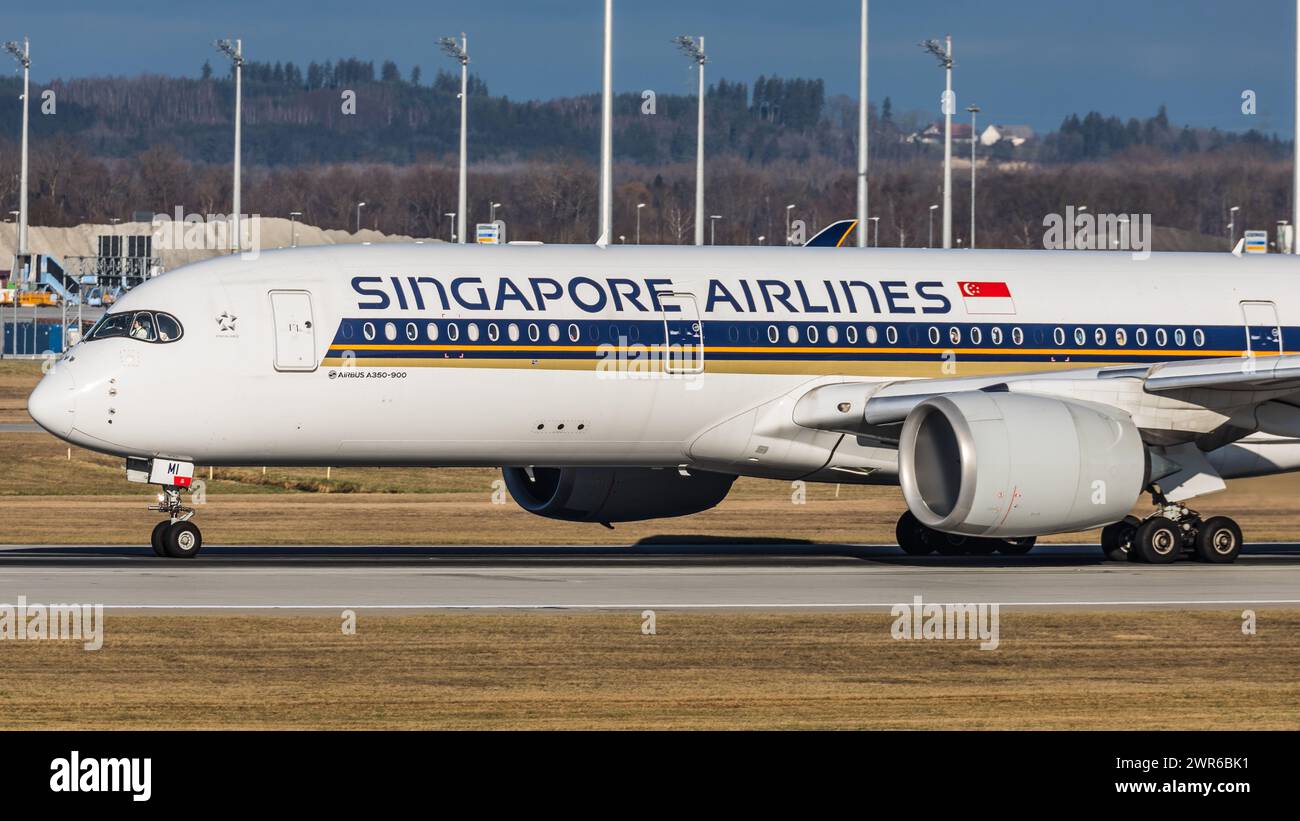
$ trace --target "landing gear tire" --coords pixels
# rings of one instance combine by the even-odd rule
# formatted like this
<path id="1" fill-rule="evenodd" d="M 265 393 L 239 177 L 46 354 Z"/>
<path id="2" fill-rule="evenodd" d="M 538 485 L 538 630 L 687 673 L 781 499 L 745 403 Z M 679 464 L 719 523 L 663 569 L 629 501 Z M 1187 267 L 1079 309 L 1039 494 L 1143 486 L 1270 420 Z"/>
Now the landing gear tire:
<path id="1" fill-rule="evenodd" d="M 1131 547 L 1141 521 L 1133 516 L 1129 516 L 1119 522 L 1114 523 L 1103 528 L 1101 535 L 1101 547 L 1106 558 L 1110 561 L 1129 561 Z"/>
<path id="2" fill-rule="evenodd" d="M 178 521 L 169 525 L 164 532 L 162 539 L 166 554 L 172 558 L 185 559 L 194 558 L 198 553 L 202 545 L 202 540 L 199 528 L 190 521 Z"/>
<path id="3" fill-rule="evenodd" d="M 155 555 L 165 558 L 168 556 L 163 538 L 167 529 L 173 523 L 169 520 L 163 520 L 156 525 L 151 534 L 151 545 Z"/>
<path id="4" fill-rule="evenodd" d="M 1130 557 L 1134 560 L 1152 564 L 1167 564 L 1175 562 L 1183 551 L 1182 529 L 1172 520 L 1163 516 L 1154 516 L 1143 522 L 1136 530 L 1129 553 Z"/>
<path id="5" fill-rule="evenodd" d="M 1219 516 L 1211 518 L 1200 525 L 1195 542 L 1195 556 L 1202 561 L 1212 563 L 1231 563 L 1237 558 L 1243 543 L 1240 527 L 1231 518 Z"/>
<path id="6" fill-rule="evenodd" d="M 929 529 L 920 523 L 911 512 L 907 511 L 902 514 L 896 525 L 896 540 L 901 549 L 910 556 L 918 556 L 927 555 L 935 551 L 935 546 L 929 542 Z"/>
<path id="7" fill-rule="evenodd" d="M 928 538 L 935 546 L 936 551 L 942 556 L 957 556 L 966 555 L 974 552 L 976 539 L 930 530 Z"/>
<path id="8" fill-rule="evenodd" d="M 1032 551 L 1036 543 L 1036 537 L 1026 537 L 1017 539 L 1007 539 L 993 540 L 997 551 L 1004 555 L 1016 556 L 1025 555 Z"/>

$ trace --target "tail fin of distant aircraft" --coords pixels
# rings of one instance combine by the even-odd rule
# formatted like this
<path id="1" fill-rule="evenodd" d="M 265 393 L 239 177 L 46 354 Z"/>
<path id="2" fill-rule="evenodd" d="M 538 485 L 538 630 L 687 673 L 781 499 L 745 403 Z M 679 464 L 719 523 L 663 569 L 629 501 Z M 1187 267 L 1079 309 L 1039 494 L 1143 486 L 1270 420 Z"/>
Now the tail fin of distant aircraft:
<path id="1" fill-rule="evenodd" d="M 835 222 L 825 228 L 805 243 L 804 247 L 845 247 L 849 242 L 853 232 L 857 225 L 857 220 L 847 219 Z"/>

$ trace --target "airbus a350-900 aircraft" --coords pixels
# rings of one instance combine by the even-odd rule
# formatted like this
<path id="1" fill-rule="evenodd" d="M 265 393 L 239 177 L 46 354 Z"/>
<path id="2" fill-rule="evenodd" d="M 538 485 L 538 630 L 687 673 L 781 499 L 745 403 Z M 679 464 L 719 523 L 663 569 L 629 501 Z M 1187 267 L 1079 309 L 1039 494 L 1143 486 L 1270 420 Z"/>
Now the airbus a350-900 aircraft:
<path id="1" fill-rule="evenodd" d="M 816 482 L 900 484 L 907 505 L 896 532 L 907 553 L 1027 552 L 1036 536 L 1101 527 L 1107 556 L 1165 564 L 1189 553 L 1210 562 L 1232 562 L 1242 546 L 1241 530 L 1227 517 L 1203 518 L 1183 503 L 1223 488 L 1225 479 L 1300 470 L 1300 354 L 1300 326 L 1282 322 L 1300 307 L 1296 262 L 1288 257 L 1158 253 L 1143 261 L 1121 253 L 881 249 L 385 245 L 273 251 L 252 260 L 222 257 L 158 276 L 125 295 L 46 375 L 28 401 L 31 414 L 46 430 L 73 444 L 125 458 L 128 478 L 162 486 L 153 546 L 162 556 L 193 557 L 202 539 L 182 496 L 197 465 L 499 466 L 517 503 L 543 517 L 605 524 L 695 513 L 719 504 L 737 476 Z M 1155 507 L 1145 520 L 1129 514 L 1144 491 Z"/>

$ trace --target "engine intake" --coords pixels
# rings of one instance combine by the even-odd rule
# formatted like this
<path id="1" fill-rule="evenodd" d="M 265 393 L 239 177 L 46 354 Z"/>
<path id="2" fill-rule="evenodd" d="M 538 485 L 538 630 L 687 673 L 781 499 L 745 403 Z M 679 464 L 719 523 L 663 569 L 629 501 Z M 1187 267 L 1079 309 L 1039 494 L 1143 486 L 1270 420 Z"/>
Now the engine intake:
<path id="1" fill-rule="evenodd" d="M 1127 514 L 1148 481 L 1148 453 L 1132 420 L 1127 415 L 1104 406 L 1033 395 L 1004 392 L 963 392 L 928 398 L 911 411 L 904 423 L 899 446 L 899 479 L 908 508 L 925 526 L 960 535 L 1014 538 L 1083 530 L 1117 521 Z"/>
<path id="2" fill-rule="evenodd" d="M 532 468 L 532 479 L 524 468 L 503 468 L 503 477 L 513 498 L 525 510 L 547 518 L 578 522 L 614 523 L 690 515 L 714 507 L 724 499 L 736 476 L 696 471 L 684 476 L 676 470 L 643 468 Z"/>

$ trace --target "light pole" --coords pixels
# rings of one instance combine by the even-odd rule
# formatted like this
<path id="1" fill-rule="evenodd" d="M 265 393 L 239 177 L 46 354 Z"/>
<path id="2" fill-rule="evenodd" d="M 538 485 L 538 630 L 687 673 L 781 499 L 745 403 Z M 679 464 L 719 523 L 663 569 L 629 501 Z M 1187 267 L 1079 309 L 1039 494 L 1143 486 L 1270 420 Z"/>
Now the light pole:
<path id="1" fill-rule="evenodd" d="M 636 207 L 636 237 L 635 244 L 640 245 L 641 243 L 641 211 L 646 207 L 647 203 L 639 203 Z"/>
<path id="2" fill-rule="evenodd" d="M 359 234 L 361 228 L 361 209 L 366 206 L 366 202 L 362 201 L 357 203 L 356 208 L 356 229 Z"/>
<path id="3" fill-rule="evenodd" d="M 869 0 L 861 0 L 860 36 L 859 118 L 859 135 L 857 203 L 858 247 L 862 248 L 867 246 L 865 230 L 868 211 L 868 155 L 869 138 L 868 105 L 868 24 Z"/>
<path id="4" fill-rule="evenodd" d="M 677 36 L 673 41 L 689 59 L 695 62 L 698 68 L 697 156 L 695 240 L 697 246 L 703 245 L 704 196 L 704 149 L 705 117 L 705 76 L 704 67 L 707 61 L 704 46 L 704 37 L 700 36 L 697 40 L 687 35 Z"/>
<path id="5" fill-rule="evenodd" d="M 873 223 L 873 243 L 874 247 L 879 247 L 879 226 L 880 216 L 869 218 Z"/>
<path id="6" fill-rule="evenodd" d="M 235 103 L 232 213 L 231 217 L 233 238 L 232 243 L 235 253 L 241 250 L 241 230 L 240 225 L 241 193 L 242 93 L 242 67 L 244 60 L 242 54 L 242 39 L 224 39 L 216 42 L 216 48 L 232 60 L 235 74 Z"/>
<path id="7" fill-rule="evenodd" d="M 21 48 L 17 42 L 8 42 L 5 46 L 23 68 L 23 96 L 21 151 L 20 192 L 18 228 L 17 256 L 22 259 L 28 258 L 28 152 L 29 104 L 30 42 L 25 36 Z"/>
<path id="8" fill-rule="evenodd" d="M 943 247 L 947 249 L 952 247 L 952 199 L 951 195 L 952 181 L 952 119 L 956 106 L 956 100 L 952 88 L 952 69 L 953 65 L 952 46 L 952 37 L 948 34 L 942 44 L 936 40 L 927 40 L 922 45 L 928 52 L 937 57 L 946 74 L 946 89 L 942 99 L 942 107 L 945 118 L 944 180 L 943 219 Z"/>
<path id="9" fill-rule="evenodd" d="M 1229 209 L 1230 221 L 1228 226 L 1230 231 L 1230 241 L 1229 250 L 1233 250 L 1235 247 L 1235 223 L 1237 218 L 1237 214 L 1240 210 L 1240 206 L 1234 206 Z"/>
<path id="10" fill-rule="evenodd" d="M 792 245 L 791 226 L 791 211 L 796 208 L 796 204 L 790 204 L 785 207 L 786 223 L 786 241 L 785 243 L 787 246 Z"/>
<path id="11" fill-rule="evenodd" d="M 716 245 L 716 221 L 722 219 L 722 215 L 712 215 L 709 217 L 710 227 L 710 245 Z"/>
<path id="12" fill-rule="evenodd" d="M 970 240 L 969 247 L 973 250 L 976 246 L 976 179 L 977 141 L 976 121 L 977 115 L 981 110 L 978 105 L 972 104 L 966 110 L 971 113 L 971 171 Z"/>
<path id="13" fill-rule="evenodd" d="M 443 215 L 449 218 L 449 240 L 454 243 L 456 240 L 456 212 L 447 212 Z"/>
<path id="14" fill-rule="evenodd" d="M 934 213 L 940 207 L 936 204 L 929 207 L 929 240 L 926 248 L 933 248 L 934 230 L 933 221 Z"/>
<path id="15" fill-rule="evenodd" d="M 760 235 L 757 237 L 757 241 L 760 246 L 764 245 L 767 237 L 764 235 Z"/>
<path id="16" fill-rule="evenodd" d="M 502 207 L 502 203 L 498 202 L 490 202 L 490 222 L 495 224 L 496 220 L 496 216 L 495 215 L 498 208 Z"/>
<path id="17" fill-rule="evenodd" d="M 296 220 L 303 215 L 301 211 L 290 211 L 291 223 L 291 247 L 297 247 L 296 242 Z"/>
<path id="18" fill-rule="evenodd" d="M 612 234 L 613 207 L 612 176 L 613 104 L 612 77 L 612 34 L 613 4 L 612 0 L 605 0 L 604 17 L 602 76 L 601 143 L 600 206 L 600 219 L 598 235 L 598 246 L 609 242 Z"/>
<path id="19" fill-rule="evenodd" d="M 466 34 L 462 33 L 459 41 L 451 37 L 441 38 L 440 45 L 445 54 L 461 64 L 461 89 L 460 96 L 461 110 L 458 215 L 457 231 L 462 244 L 466 242 L 465 222 L 467 211 L 467 84 L 469 55 Z"/>

